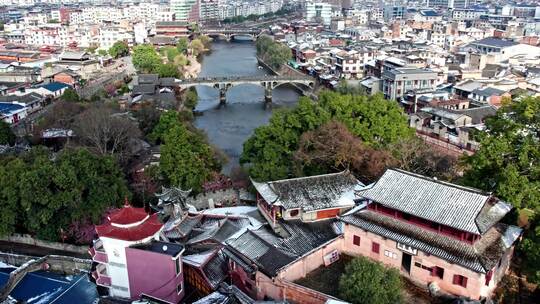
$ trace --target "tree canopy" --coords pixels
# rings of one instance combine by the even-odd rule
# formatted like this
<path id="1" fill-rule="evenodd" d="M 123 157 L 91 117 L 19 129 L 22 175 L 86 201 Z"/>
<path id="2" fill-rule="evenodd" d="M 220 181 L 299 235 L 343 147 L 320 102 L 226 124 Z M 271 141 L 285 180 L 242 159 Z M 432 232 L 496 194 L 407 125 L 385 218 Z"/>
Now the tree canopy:
<path id="1" fill-rule="evenodd" d="M 159 76 L 160 77 L 169 77 L 178 78 L 180 77 L 180 73 L 177 66 L 175 64 L 171 63 L 165 63 L 167 64 L 162 64 L 158 65 L 156 69 L 153 71 L 156 72 Z"/>
<path id="2" fill-rule="evenodd" d="M 152 45 L 145 44 L 139 45 L 133 48 L 132 59 L 133 65 L 138 69 L 144 72 L 149 73 L 153 72 L 158 66 L 162 64 L 162 61 L 160 57 L 157 53 L 155 49 Z"/>
<path id="3" fill-rule="evenodd" d="M 78 94 L 75 90 L 71 88 L 67 88 L 63 93 L 61 97 L 61 100 L 68 102 L 79 102 L 80 100 L 80 98 Z"/>
<path id="4" fill-rule="evenodd" d="M 187 53 L 188 48 L 189 44 L 189 42 L 187 38 L 183 37 L 181 37 L 178 41 L 176 45 L 176 48 L 179 52 L 180 53 L 184 54 Z"/>
<path id="5" fill-rule="evenodd" d="M 175 186 L 179 186 L 185 189 L 191 189 L 195 192 L 201 191 L 203 183 L 209 180 L 212 173 L 220 169 L 220 164 L 211 146 L 206 143 L 205 139 L 202 135 L 187 129 L 179 119 L 179 115 L 167 114 L 156 127 L 154 136 L 158 136 L 162 139 L 163 143 L 161 147 L 160 166 L 160 171 L 167 184 Z"/>
<path id="6" fill-rule="evenodd" d="M 391 268 L 386 268 L 380 263 L 369 260 L 367 257 L 359 256 L 354 259 L 346 265 L 345 271 L 342 275 L 339 282 L 339 290 L 341 298 L 353 304 L 364 304 L 369 298 L 369 303 L 377 304 L 396 303 L 403 303 L 402 288 L 402 282 L 398 270 Z"/>
<path id="7" fill-rule="evenodd" d="M 123 174 L 112 157 L 103 157 L 97 156 L 84 149 L 68 149 L 64 150 L 54 157 L 45 148 L 35 147 L 20 157 L 0 159 L 0 200 L 3 212 L 0 216 L 0 234 L 4 235 L 14 232 L 16 226 L 24 227 L 27 231 L 43 239 L 56 241 L 61 239 L 63 233 L 68 233 L 69 228 L 74 222 L 86 221 L 97 223 L 106 209 L 120 204 L 129 194 Z"/>
<path id="8" fill-rule="evenodd" d="M 322 92 L 317 103 L 305 97 L 301 98 L 296 108 L 275 111 L 268 125 L 257 128 L 254 133 L 244 144 L 244 148 L 240 160 L 242 164 L 250 164 L 250 175 L 257 179 L 264 180 L 280 179 L 294 176 L 293 157 L 302 134 L 315 129 L 333 119 L 344 124 L 352 135 L 359 138 L 367 147 L 381 148 L 404 138 L 411 138 L 414 133 L 408 126 L 406 117 L 396 102 L 386 100 L 379 96 L 366 96 L 344 95 L 333 92 Z"/>
<path id="9" fill-rule="evenodd" d="M 122 57 L 123 56 L 127 56 L 129 53 L 129 48 L 128 44 L 124 41 L 116 41 L 111 47 L 108 52 L 114 58 Z"/>
<path id="10" fill-rule="evenodd" d="M 465 158 L 465 163 L 467 167 L 464 177 L 464 184 L 488 191 L 495 192 L 498 197 L 512 203 L 515 207 L 535 209 L 540 212 L 540 120 L 540 97 L 527 97 L 519 100 L 515 100 L 499 109 L 495 116 L 486 120 L 486 131 L 479 134 L 480 148 L 474 155 Z"/>
<path id="11" fill-rule="evenodd" d="M 191 41 L 190 46 L 193 55 L 196 56 L 197 56 L 202 53 L 205 49 L 205 47 L 203 43 L 200 39 L 195 39 Z"/>
<path id="12" fill-rule="evenodd" d="M 261 58 L 274 69 L 278 69 L 281 65 L 285 63 L 292 58 L 292 53 L 289 47 L 281 43 L 275 42 L 271 37 L 266 35 L 262 35 L 257 39 L 256 46 L 257 55 Z"/>
<path id="13" fill-rule="evenodd" d="M 12 145 L 14 144 L 16 140 L 16 136 L 15 135 L 11 129 L 10 125 L 6 122 L 0 120 L 0 145 Z"/>

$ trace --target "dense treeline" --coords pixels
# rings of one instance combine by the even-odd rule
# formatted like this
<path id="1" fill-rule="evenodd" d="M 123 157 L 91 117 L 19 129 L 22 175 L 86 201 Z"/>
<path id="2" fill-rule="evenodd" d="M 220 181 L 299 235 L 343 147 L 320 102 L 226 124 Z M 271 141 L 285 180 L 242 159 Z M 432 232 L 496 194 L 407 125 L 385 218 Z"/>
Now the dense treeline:
<path id="1" fill-rule="evenodd" d="M 292 58 L 292 53 L 290 49 L 287 45 L 275 41 L 269 36 L 263 35 L 257 39 L 256 45 L 256 49 L 257 55 L 261 58 L 274 69 L 279 69 L 280 66 Z"/>
<path id="2" fill-rule="evenodd" d="M 2 207 L 2 214 L 0 218 L 0 234 L 4 235 L 17 231 L 23 230 L 43 239 L 56 241 L 65 239 L 70 240 L 78 240 L 79 227 L 99 222 L 106 210 L 114 206 L 118 206 L 129 194 L 124 175 L 112 156 L 98 156 L 83 148 L 67 149 L 53 155 L 49 150 L 42 147 L 36 147 L 18 157 L 8 157 L 0 158 L 0 200 Z"/>
<path id="3" fill-rule="evenodd" d="M 370 96 L 364 95 L 341 94 L 336 92 L 327 91 L 320 93 L 318 102 L 314 102 L 307 98 L 301 98 L 297 107 L 290 109 L 278 110 L 272 116 L 268 125 L 257 128 L 252 136 L 245 142 L 240 162 L 248 165 L 250 175 L 259 180 L 272 180 L 298 176 L 320 174 L 350 169 L 366 182 L 370 182 L 377 178 L 388 166 L 397 166 L 420 173 L 442 176 L 452 175 L 450 164 L 455 161 L 430 149 L 414 136 L 414 131 L 408 126 L 407 119 L 399 105 L 394 101 L 385 100 L 381 95 Z"/>

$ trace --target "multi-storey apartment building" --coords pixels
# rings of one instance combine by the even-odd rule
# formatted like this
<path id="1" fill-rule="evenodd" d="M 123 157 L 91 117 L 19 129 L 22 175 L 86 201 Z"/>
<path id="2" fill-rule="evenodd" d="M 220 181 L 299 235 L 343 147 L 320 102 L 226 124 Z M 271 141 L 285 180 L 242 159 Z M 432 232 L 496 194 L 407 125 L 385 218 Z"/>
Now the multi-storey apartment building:
<path id="1" fill-rule="evenodd" d="M 383 71 L 382 75 L 383 91 L 386 98 L 395 100 L 405 95 L 409 91 L 431 91 L 435 89 L 437 80 L 437 72 L 427 69 L 422 69 L 407 67 L 399 67 Z"/>

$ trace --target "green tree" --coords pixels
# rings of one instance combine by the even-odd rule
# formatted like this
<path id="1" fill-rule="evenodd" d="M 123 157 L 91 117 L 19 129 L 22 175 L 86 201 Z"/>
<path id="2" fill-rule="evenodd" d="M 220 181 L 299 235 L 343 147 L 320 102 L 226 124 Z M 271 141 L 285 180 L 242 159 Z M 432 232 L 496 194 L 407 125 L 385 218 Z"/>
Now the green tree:
<path id="1" fill-rule="evenodd" d="M 164 136 L 164 143 L 161 147 L 160 170 L 168 184 L 182 187 L 184 189 L 193 189 L 196 193 L 202 189 L 202 184 L 210 178 L 212 172 L 219 168 L 212 149 L 208 144 L 206 144 L 203 137 L 190 131 L 182 124 L 178 123 L 166 132 Z"/>
<path id="2" fill-rule="evenodd" d="M 56 241 L 61 239 L 62 232 L 66 233 L 73 222 L 86 221 L 97 223 L 105 210 L 122 202 L 124 197 L 129 194 L 123 174 L 112 157 L 100 157 L 93 154 L 84 149 L 64 150 L 53 158 L 49 151 L 38 146 L 21 157 L 4 161 L 0 167 L 0 199 L 5 205 L 8 215 L 4 215 L 0 221 L 0 232 L 8 233 L 14 230 L 13 223 L 21 226 L 31 233 L 43 239 Z"/>
<path id="3" fill-rule="evenodd" d="M 287 45 L 276 42 L 270 37 L 265 34 L 257 39 L 256 46 L 257 55 L 260 57 L 273 68 L 277 69 L 283 64 L 287 62 L 292 57 L 292 53 Z"/>
<path id="4" fill-rule="evenodd" d="M 6 122 L 0 120 L 0 145 L 12 145 L 14 144 L 16 140 L 16 136 L 15 135 L 11 129 L 10 125 Z"/>
<path id="5" fill-rule="evenodd" d="M 188 64 L 188 60 L 186 56 L 183 54 L 178 54 L 178 55 L 174 57 L 173 63 L 179 68 L 181 68 L 187 65 Z"/>
<path id="6" fill-rule="evenodd" d="M 345 124 L 350 132 L 361 140 L 363 144 L 378 149 L 382 148 L 400 139 L 413 137 L 414 133 L 408 126 L 406 117 L 396 101 L 388 101 L 378 95 L 370 96 L 343 95 L 334 92 L 326 91 L 319 94 L 319 101 L 316 103 L 305 97 L 301 98 L 297 107 L 292 109 L 276 111 L 272 116 L 268 125 L 257 128 L 254 133 L 244 144 L 244 148 L 240 160 L 242 164 L 249 164 L 251 176 L 257 179 L 264 180 L 278 179 L 294 176 L 293 163 L 292 157 L 297 149 L 301 135 L 305 132 L 313 130 L 332 119 Z"/>
<path id="7" fill-rule="evenodd" d="M 196 107 L 198 101 L 198 97 L 197 92 L 194 88 L 190 88 L 190 89 L 186 91 L 183 100 L 183 104 L 187 109 L 192 110 Z"/>
<path id="8" fill-rule="evenodd" d="M 528 97 L 512 102 L 500 108 L 495 116 L 486 120 L 486 131 L 477 135 L 480 142 L 480 149 L 473 155 L 465 158 L 464 162 L 467 166 L 464 177 L 464 184 L 495 193 L 500 198 L 512 203 L 515 207 L 536 209 L 540 213 L 540 147 L 538 143 L 540 139 L 540 98 Z"/>
<path id="9" fill-rule="evenodd" d="M 146 73 L 151 73 L 155 71 L 162 63 L 161 59 L 152 45 L 145 44 L 143 45 L 139 45 L 133 48 L 132 59 L 133 65 L 138 69 Z"/>
<path id="10" fill-rule="evenodd" d="M 182 123 L 178 113 L 179 112 L 173 111 L 167 111 L 160 114 L 159 120 L 148 137 L 152 141 L 157 144 L 162 143 L 164 139 L 166 132 L 171 129 L 178 124 Z"/>
<path id="11" fill-rule="evenodd" d="M 249 164 L 250 168 L 249 171 L 251 176 L 258 180 L 270 180 L 290 177 L 292 174 L 292 156 L 296 150 L 300 136 L 303 132 L 314 129 L 324 123 L 329 121 L 331 117 L 329 113 L 323 108 L 309 99 L 302 97 L 299 101 L 298 106 L 292 109 L 281 109 L 273 113 L 268 125 L 259 127 L 255 129 L 254 134 L 243 144 L 243 151 L 240 160 L 241 164 Z"/>
<path id="12" fill-rule="evenodd" d="M 522 268 L 527 275 L 527 281 L 536 284 L 540 284 L 540 213 L 537 213 L 531 221 L 529 229 L 525 232 L 523 241 L 519 245 L 519 251 L 524 258 L 524 262 Z"/>
<path id="13" fill-rule="evenodd" d="M 200 35 L 198 38 L 202 43 L 205 49 L 210 49 L 211 45 L 211 38 L 209 36 L 205 35 Z"/>
<path id="14" fill-rule="evenodd" d="M 190 46 L 192 50 L 192 54 L 195 56 L 197 56 L 202 53 L 205 49 L 204 45 L 200 39 L 194 39 L 193 41 L 192 39 Z"/>
<path id="15" fill-rule="evenodd" d="M 183 37 L 181 37 L 178 42 L 177 41 L 176 47 L 179 52 L 179 53 L 186 54 L 189 46 L 189 42 L 187 38 Z"/>
<path id="16" fill-rule="evenodd" d="M 162 64 L 158 65 L 156 69 L 153 71 L 158 74 L 159 74 L 160 77 L 170 77 L 179 78 L 180 76 L 179 70 L 178 70 L 177 66 L 172 63 L 165 63 L 167 64 Z"/>
<path id="17" fill-rule="evenodd" d="M 116 41 L 111 47 L 108 52 L 114 58 L 116 58 L 126 56 L 129 54 L 129 48 L 128 44 L 124 41 Z"/>
<path id="18" fill-rule="evenodd" d="M 342 299 L 354 304 L 362 304 L 368 302 L 374 304 L 403 303 L 402 288 L 402 283 L 400 275 L 396 269 L 390 268 L 386 268 L 380 263 L 369 260 L 367 257 L 361 256 L 353 259 L 346 267 L 345 271 L 342 275 L 339 282 L 339 292 Z"/>
<path id="19" fill-rule="evenodd" d="M 19 188 L 20 178 L 26 172 L 24 164 L 22 160 L 17 158 L 7 159 L 0 159 L 0 204 L 2 211 L 0 214 L 0 235 L 5 236 L 15 232 L 16 223 L 22 222 L 22 212 L 19 200 L 19 196 L 24 190 Z"/>
<path id="20" fill-rule="evenodd" d="M 64 92 L 61 97 L 61 100 L 68 102 L 79 102 L 80 100 L 80 98 L 78 94 L 75 90 L 71 88 L 67 88 Z"/>
<path id="21" fill-rule="evenodd" d="M 106 56 L 108 55 L 108 51 L 103 49 L 99 49 L 101 50 L 98 50 L 98 54 L 101 56 Z"/>
<path id="22" fill-rule="evenodd" d="M 168 62 L 174 62 L 175 57 L 179 55 L 180 53 L 177 48 L 173 47 L 167 47 L 163 50 L 165 50 L 165 54 L 167 58 Z"/>

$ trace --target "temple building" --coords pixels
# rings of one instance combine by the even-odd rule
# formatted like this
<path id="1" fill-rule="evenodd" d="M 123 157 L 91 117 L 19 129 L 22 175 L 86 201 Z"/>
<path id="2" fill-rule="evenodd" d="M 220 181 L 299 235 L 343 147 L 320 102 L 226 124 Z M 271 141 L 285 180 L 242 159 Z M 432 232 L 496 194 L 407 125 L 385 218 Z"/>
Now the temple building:
<path id="1" fill-rule="evenodd" d="M 520 237 L 522 229 L 499 222 L 512 208 L 509 204 L 498 199 L 490 194 L 400 170 L 389 169 L 375 184 L 358 193 L 367 204 L 367 208 L 345 215 L 341 219 L 344 223 L 344 239 L 343 252 L 352 255 L 363 255 L 400 270 L 401 274 L 419 285 L 452 294 L 477 299 L 489 297 L 508 268 L 516 240 Z"/>
<path id="2" fill-rule="evenodd" d="M 282 180 L 260 183 L 253 181 L 252 182 L 257 192 L 257 206 L 263 215 L 277 233 L 280 233 L 279 220 L 299 220 L 303 222 L 311 222 L 334 218 L 349 209 L 355 206 L 355 192 L 361 189 L 365 186 L 360 182 L 348 171 L 338 173 Z"/>
<path id="3" fill-rule="evenodd" d="M 156 214 L 148 214 L 144 208 L 133 208 L 126 202 L 123 208 L 116 210 L 109 215 L 104 223 L 95 227 L 98 237 L 89 251 L 96 266 L 92 274 L 98 286 L 108 287 L 110 296 L 136 300 L 145 297 L 176 304 L 180 301 L 184 294 L 182 263 L 181 256 L 185 248 L 180 244 L 159 241 L 159 235 L 163 227 Z"/>

